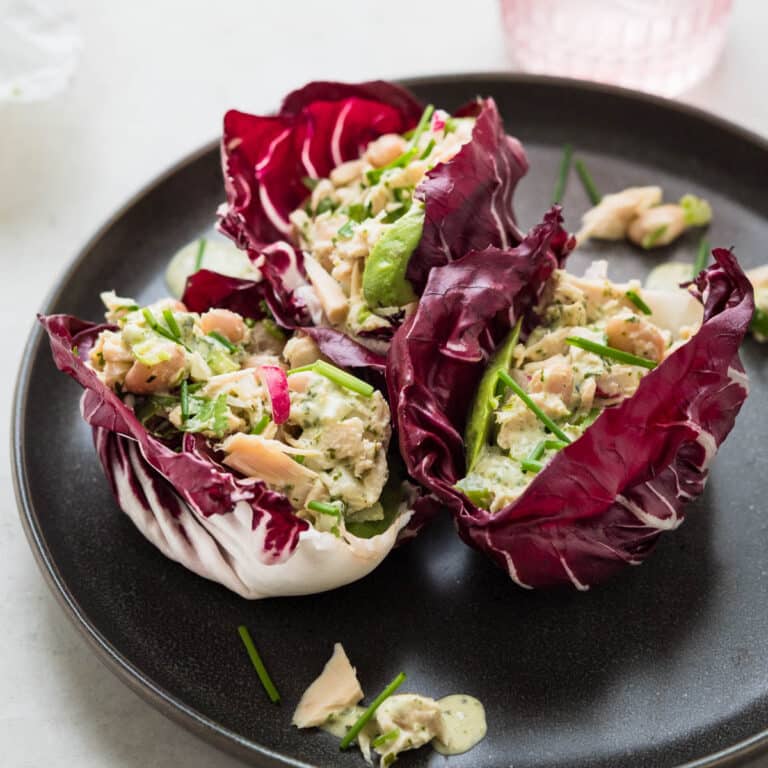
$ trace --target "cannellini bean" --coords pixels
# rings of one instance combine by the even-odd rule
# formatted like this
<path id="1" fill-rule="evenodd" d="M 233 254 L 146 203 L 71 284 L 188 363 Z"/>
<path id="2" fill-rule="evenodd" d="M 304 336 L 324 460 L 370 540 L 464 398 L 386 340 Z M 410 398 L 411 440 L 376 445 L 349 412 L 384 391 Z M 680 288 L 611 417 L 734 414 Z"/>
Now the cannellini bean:
<path id="1" fill-rule="evenodd" d="M 311 207 L 314 212 L 322 200 L 327 197 L 337 203 L 337 198 L 334 185 L 329 179 L 322 179 L 316 186 L 311 195 Z"/>
<path id="2" fill-rule="evenodd" d="M 185 356 L 183 348 L 175 344 L 169 344 L 167 347 L 169 358 L 154 365 L 148 366 L 138 361 L 133 364 L 126 375 L 124 384 L 127 391 L 137 394 L 150 394 L 171 389 L 177 384 L 185 368 Z"/>
<path id="3" fill-rule="evenodd" d="M 619 316 L 611 318 L 606 325 L 606 332 L 608 345 L 615 348 L 659 363 L 663 358 L 666 346 L 662 335 L 658 328 L 635 315 L 629 316 Z"/>
<path id="4" fill-rule="evenodd" d="M 358 159 L 342 163 L 330 172 L 330 178 L 335 186 L 342 186 L 350 183 L 362 175 L 364 162 Z"/>
<path id="5" fill-rule="evenodd" d="M 203 332 L 207 334 L 214 331 L 219 333 L 226 337 L 230 342 L 236 343 L 240 342 L 244 338 L 246 331 L 246 327 L 244 321 L 238 314 L 225 309 L 212 309 L 202 315 L 200 322 Z"/>
<path id="6" fill-rule="evenodd" d="M 253 353 L 246 357 L 242 364 L 245 369 L 254 369 L 266 365 L 283 366 L 279 356 L 270 352 Z"/>
<path id="7" fill-rule="evenodd" d="M 661 188 L 657 186 L 631 187 L 617 193 L 605 195 L 598 205 L 586 212 L 582 218 L 582 228 L 576 235 L 577 241 L 581 243 L 591 237 L 610 240 L 619 240 L 625 238 L 630 222 L 652 206 L 658 205 L 661 201 L 663 193 Z"/>
<path id="8" fill-rule="evenodd" d="M 390 180 L 390 184 L 392 188 L 403 187 L 415 187 L 423 178 L 429 167 L 428 161 L 415 160 L 410 163 L 397 174 L 393 174 L 393 176 Z"/>
<path id="9" fill-rule="evenodd" d="M 407 146 L 407 142 L 400 136 L 396 134 L 384 134 L 374 141 L 370 143 L 364 155 L 364 159 L 371 163 L 375 167 L 382 167 L 393 161 L 404 152 Z"/>
<path id="10" fill-rule="evenodd" d="M 682 207 L 676 204 L 666 204 L 652 207 L 646 210 L 630 223 L 627 234 L 630 241 L 647 249 L 669 244 L 682 234 L 686 228 L 685 213 Z"/>
<path id="11" fill-rule="evenodd" d="M 382 185 L 378 185 L 368 190 L 365 195 L 364 200 L 364 204 L 370 207 L 374 216 L 380 213 L 387 205 L 390 201 L 390 193 L 388 189 Z"/>
<path id="12" fill-rule="evenodd" d="M 296 392 L 305 392 L 310 385 L 313 374 L 309 371 L 305 371 L 301 372 L 295 373 L 287 377 L 288 386 L 289 390 Z"/>
<path id="13" fill-rule="evenodd" d="M 123 340 L 121 334 L 109 331 L 104 331 L 98 340 L 102 343 L 96 345 L 93 351 L 100 351 L 105 361 L 110 362 L 133 362 L 133 356 L 130 350 Z"/>
<path id="14" fill-rule="evenodd" d="M 298 333 L 286 342 L 283 352 L 283 356 L 288 362 L 290 368 L 296 368 L 311 364 L 321 358 L 321 353 L 319 348 L 312 338 Z"/>

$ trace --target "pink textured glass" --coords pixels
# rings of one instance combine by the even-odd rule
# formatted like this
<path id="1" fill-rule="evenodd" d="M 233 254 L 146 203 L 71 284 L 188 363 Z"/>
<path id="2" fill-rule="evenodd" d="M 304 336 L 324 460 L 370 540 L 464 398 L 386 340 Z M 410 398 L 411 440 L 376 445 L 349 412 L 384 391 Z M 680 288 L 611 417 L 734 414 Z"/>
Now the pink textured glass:
<path id="1" fill-rule="evenodd" d="M 723 48 L 732 0 L 500 0 L 509 55 L 518 67 L 526 71 L 600 81 L 671 96 L 678 94 L 698 82 L 713 68 Z"/>

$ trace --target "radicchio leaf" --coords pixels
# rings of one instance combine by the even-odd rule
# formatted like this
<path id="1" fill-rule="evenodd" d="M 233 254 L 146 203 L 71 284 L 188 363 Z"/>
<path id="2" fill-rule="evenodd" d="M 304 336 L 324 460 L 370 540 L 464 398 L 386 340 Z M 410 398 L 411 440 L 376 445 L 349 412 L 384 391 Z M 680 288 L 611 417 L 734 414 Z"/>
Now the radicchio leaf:
<path id="1" fill-rule="evenodd" d="M 359 157 L 367 144 L 384 133 L 403 133 L 416 125 L 423 107 L 402 88 L 385 82 L 355 84 L 314 82 L 287 96 L 280 111 L 274 116 L 253 115 L 231 110 L 225 113 L 222 142 L 222 163 L 227 201 L 221 214 L 220 228 L 242 247 L 258 251 L 266 245 L 290 236 L 288 216 L 308 195 L 302 179 L 327 177 L 331 170 L 342 162 Z"/>
<path id="2" fill-rule="evenodd" d="M 513 195 L 517 184 L 528 170 L 527 158 L 520 142 L 505 133 L 503 122 L 493 99 L 482 99 L 459 111 L 462 115 L 476 117 L 472 138 L 449 163 L 436 166 L 417 187 L 414 196 L 425 204 L 425 222 L 420 244 L 409 261 L 407 276 L 417 292 L 421 292 L 431 269 L 458 259 L 470 251 L 492 246 L 509 248 L 519 243 L 523 236 L 516 225 L 513 210 Z"/>
<path id="3" fill-rule="evenodd" d="M 170 482 L 184 502 L 196 513 L 206 517 L 230 512 L 238 501 L 248 502 L 252 512 L 252 529 L 265 528 L 264 559 L 279 562 L 288 558 L 296 546 L 299 534 L 309 526 L 296 516 L 287 498 L 270 490 L 263 482 L 239 479 L 216 463 L 210 456 L 199 451 L 185 450 L 177 452 L 149 434 L 130 408 L 84 363 L 88 352 L 105 326 L 88 323 L 66 315 L 52 315 L 38 318 L 49 336 L 54 361 L 58 369 L 74 378 L 85 390 L 82 405 L 83 417 L 89 425 L 123 435 L 136 441 L 146 462 Z M 188 449 L 192 445 L 187 441 L 184 447 Z"/>
<path id="4" fill-rule="evenodd" d="M 216 581 L 247 598 L 304 594 L 329 590 L 362 577 L 375 568 L 392 548 L 409 518 L 414 496 L 411 489 L 400 506 L 397 519 L 385 532 L 371 539 L 337 538 L 316 531 L 295 514 L 287 498 L 256 479 L 241 479 L 220 464 L 205 438 L 187 433 L 176 450 L 148 433 L 128 406 L 84 363 L 100 332 L 115 327 L 90 323 L 65 315 L 38 317 L 48 334 L 55 365 L 78 382 L 85 390 L 81 403 L 82 416 L 92 428 L 98 454 L 120 507 L 129 515 L 143 534 L 169 557 L 202 576 Z"/>
<path id="5" fill-rule="evenodd" d="M 431 273 L 418 311 L 395 336 L 388 365 L 391 399 L 398 421 L 401 449 L 411 474 L 452 510 L 464 541 L 489 555 L 519 584 L 530 588 L 567 584 L 583 589 L 608 578 L 625 564 L 637 564 L 649 555 L 661 532 L 678 527 L 684 517 L 684 504 L 702 493 L 712 458 L 730 430 L 748 391 L 747 378 L 737 354 L 754 309 L 751 287 L 731 252 L 719 248 L 712 253 L 717 263 L 701 274 L 690 290 L 704 305 L 704 321 L 698 333 L 644 377 L 635 395 L 613 408 L 606 409 L 579 439 L 558 453 L 514 503 L 494 514 L 478 508 L 453 486 L 465 473 L 462 435 L 468 407 L 490 353 L 518 316 L 523 316 L 553 265 L 541 248 L 525 254 L 514 248 L 510 251 L 477 252 Z"/>
<path id="6" fill-rule="evenodd" d="M 415 126 L 423 108 L 405 89 L 383 82 L 353 84 L 314 82 L 288 95 L 276 116 L 258 116 L 230 110 L 225 116 L 222 144 L 222 162 L 227 200 L 220 210 L 219 228 L 249 254 L 271 285 L 271 310 L 294 326 L 311 324 L 311 313 L 301 289 L 305 282 L 302 253 L 291 242 L 290 213 L 301 205 L 308 195 L 303 179 L 326 177 L 340 162 L 358 158 L 368 142 L 385 133 L 402 133 Z M 425 220 L 421 243 L 411 257 L 407 275 L 419 293 L 432 267 L 445 264 L 470 250 L 493 246 L 505 248 L 518 243 L 521 236 L 513 218 L 512 199 L 514 189 L 529 167 L 521 143 L 505 134 L 502 121 L 493 99 L 475 100 L 456 114 L 477 118 L 471 139 L 450 162 L 437 165 L 416 188 L 415 197 L 424 202 Z M 385 342 L 402 319 L 395 318 L 393 328 L 380 333 Z"/>
<path id="7" fill-rule="evenodd" d="M 398 429 L 400 449 L 408 470 L 415 480 L 433 492 L 445 477 L 450 487 L 460 478 L 464 460 L 463 430 L 466 414 L 486 362 L 497 345 L 536 302 L 548 278 L 561 263 L 573 244 L 562 228 L 559 208 L 553 208 L 516 248 L 509 250 L 491 248 L 473 252 L 460 260 L 432 271 L 418 309 L 395 334 L 388 358 L 387 373 L 391 409 Z M 410 526 L 419 525 L 420 517 L 418 509 Z M 424 502 L 424 510 L 434 514 L 434 506 Z"/>
<path id="8" fill-rule="evenodd" d="M 322 534 L 312 528 L 302 532 L 290 558 L 281 562 L 264 562 L 262 554 L 267 531 L 264 526 L 252 528 L 251 511 L 247 502 L 239 501 L 228 514 L 205 517 L 195 513 L 180 497 L 172 485 L 146 461 L 137 442 L 114 432 L 96 427 L 93 431 L 97 452 L 119 505 L 144 535 L 164 554 L 199 575 L 217 582 L 248 599 L 322 592 L 361 578 L 376 567 L 393 546 L 398 533 L 409 517 L 405 501 L 401 506 L 400 517 L 382 534 L 373 539 L 348 541 Z M 187 452 L 206 455 L 205 442 L 190 435 L 185 438 Z"/>

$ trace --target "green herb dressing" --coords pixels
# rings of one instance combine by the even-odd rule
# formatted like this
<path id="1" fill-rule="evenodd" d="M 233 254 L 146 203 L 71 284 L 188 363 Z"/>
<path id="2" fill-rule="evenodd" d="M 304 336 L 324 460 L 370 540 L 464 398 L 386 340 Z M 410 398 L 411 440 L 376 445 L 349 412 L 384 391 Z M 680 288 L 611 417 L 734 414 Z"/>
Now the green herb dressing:
<path id="1" fill-rule="evenodd" d="M 486 736 L 487 726 L 484 707 L 478 699 L 464 694 L 454 694 L 439 699 L 438 703 L 442 712 L 443 722 L 443 731 L 442 738 L 435 738 L 432 743 L 433 748 L 439 753 L 445 755 L 454 755 L 464 753 L 473 747 Z"/>
<path id="2" fill-rule="evenodd" d="M 352 706 L 330 716 L 326 722 L 319 726 L 323 730 L 340 739 L 345 737 L 354 724 L 358 721 L 365 711 L 365 708 L 360 706 Z"/>

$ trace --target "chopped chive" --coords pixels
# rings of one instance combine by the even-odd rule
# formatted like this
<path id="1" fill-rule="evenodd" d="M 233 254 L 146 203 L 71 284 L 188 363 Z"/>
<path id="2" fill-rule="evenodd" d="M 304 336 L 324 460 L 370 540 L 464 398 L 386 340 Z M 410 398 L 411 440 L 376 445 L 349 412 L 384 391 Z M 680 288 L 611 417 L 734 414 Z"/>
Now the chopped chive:
<path id="1" fill-rule="evenodd" d="M 393 223 L 403 216 L 407 212 L 408 208 L 404 205 L 400 205 L 400 206 L 392 210 L 385 215 L 382 219 L 382 223 Z"/>
<path id="2" fill-rule="evenodd" d="M 313 500 L 307 503 L 307 508 L 311 510 L 322 514 L 331 515 L 338 518 L 342 512 L 342 502 L 331 503 Z"/>
<path id="3" fill-rule="evenodd" d="M 159 324 L 159 323 L 149 308 L 142 308 L 142 313 L 148 326 L 155 332 L 160 335 L 175 343 L 180 343 L 180 340 L 174 336 L 171 332 Z"/>
<path id="4" fill-rule="evenodd" d="M 373 716 L 380 705 L 400 687 L 407 677 L 402 671 L 392 681 L 374 700 L 371 704 L 360 717 L 352 726 L 340 743 L 340 750 L 346 750 L 358 735 L 362 729 Z"/>
<path id="5" fill-rule="evenodd" d="M 362 380 L 322 360 L 318 360 L 312 364 L 289 370 L 287 375 L 308 371 L 312 371 L 330 380 L 339 386 L 355 392 L 365 397 L 371 397 L 374 391 L 374 387 Z"/>
<path id="6" fill-rule="evenodd" d="M 420 154 L 419 160 L 424 160 L 430 155 L 436 144 L 435 140 L 431 139 L 427 146 L 421 155 Z"/>
<path id="7" fill-rule="evenodd" d="M 525 473 L 537 473 L 543 468 L 543 464 L 540 461 L 528 459 L 521 460 L 521 467 Z"/>
<path id="8" fill-rule="evenodd" d="M 560 439 L 567 443 L 570 443 L 570 439 L 554 422 L 551 418 L 544 413 L 541 409 L 512 377 L 505 371 L 501 370 L 498 375 L 500 381 L 514 392 L 548 429 Z"/>
<path id="9" fill-rule="evenodd" d="M 326 212 L 335 210 L 336 205 L 330 197 L 323 197 L 319 202 L 315 211 L 315 215 L 318 216 Z"/>
<path id="10" fill-rule="evenodd" d="M 552 199 L 552 204 L 559 204 L 561 201 L 566 189 L 568 176 L 570 171 L 572 159 L 572 153 L 573 149 L 571 144 L 566 144 L 563 149 L 563 154 L 559 170 L 559 174 L 556 183 Z"/>
<path id="11" fill-rule="evenodd" d="M 184 379 L 181 383 L 180 390 L 180 400 L 182 423 L 186 423 L 190 413 L 189 402 L 189 387 L 188 380 Z"/>
<path id="12" fill-rule="evenodd" d="M 295 455 L 294 454 L 293 459 L 296 463 L 303 465 L 305 462 L 305 456 L 303 455 Z"/>
<path id="13" fill-rule="evenodd" d="M 274 703 L 280 703 L 280 695 L 271 679 L 255 646 L 248 629 L 242 625 L 238 627 L 238 632 L 261 682 L 270 699 Z"/>
<path id="14" fill-rule="evenodd" d="M 644 315 L 652 315 L 652 309 L 647 305 L 636 291 L 632 290 L 627 290 L 625 295 Z"/>
<path id="15" fill-rule="evenodd" d="M 651 370 L 657 366 L 657 362 L 639 356 L 580 337 L 568 337 L 564 340 L 569 344 L 580 348 L 598 355 L 602 357 L 611 359 L 631 365 L 639 366 Z"/>
<path id="16" fill-rule="evenodd" d="M 711 245 L 705 236 L 700 241 L 695 262 L 693 268 L 693 279 L 696 279 L 702 270 L 705 269 L 709 259 Z"/>
<path id="17" fill-rule="evenodd" d="M 666 232 L 668 228 L 668 224 L 662 224 L 643 237 L 641 243 L 641 247 L 647 250 L 655 246 L 659 240 Z"/>
<path id="18" fill-rule="evenodd" d="M 78 345 L 74 345 L 71 347 L 71 351 L 74 357 L 79 357 L 79 352 Z"/>
<path id="19" fill-rule="evenodd" d="M 392 740 L 396 739 L 400 735 L 400 730 L 396 728 L 388 732 L 381 734 L 372 740 L 371 745 L 372 747 L 377 748 Z"/>
<path id="20" fill-rule="evenodd" d="M 430 104 L 429 103 L 423 112 L 410 140 L 413 147 L 417 144 L 422 134 L 426 131 L 433 113 L 434 113 L 434 105 Z"/>
<path id="21" fill-rule="evenodd" d="M 226 337 L 219 332 L 214 330 L 215 331 L 210 331 L 207 335 L 212 338 L 227 349 L 231 353 L 235 353 L 238 351 L 238 347 L 234 344 Z"/>
<path id="22" fill-rule="evenodd" d="M 545 450 L 560 450 L 566 447 L 568 443 L 566 443 L 560 440 L 544 440 L 544 446 Z"/>
<path id="23" fill-rule="evenodd" d="M 431 117 L 434 111 L 434 106 L 430 104 L 425 109 L 416 127 L 409 136 L 410 148 L 389 163 L 379 168 L 371 170 L 366 173 L 366 177 L 370 185 L 375 185 L 380 180 L 382 175 L 385 171 L 406 166 L 417 154 L 418 150 L 416 146 L 422 134 L 426 131 Z"/>
<path id="24" fill-rule="evenodd" d="M 353 234 L 354 230 L 352 221 L 348 220 L 343 226 L 338 229 L 337 234 L 340 237 L 344 239 L 349 239 Z"/>
<path id="25" fill-rule="evenodd" d="M 267 414 L 263 414 L 261 418 L 251 427 L 250 434 L 257 435 L 261 434 L 269 423 L 270 422 L 270 418 Z"/>
<path id="26" fill-rule="evenodd" d="M 205 250 L 207 245 L 207 239 L 203 237 L 199 239 L 198 244 L 198 249 L 196 255 L 194 267 L 194 272 L 201 270 Z"/>
<path id="27" fill-rule="evenodd" d="M 372 211 L 369 204 L 368 206 L 361 204 L 353 204 L 348 206 L 347 211 L 348 218 L 357 223 L 361 223 L 371 216 Z"/>
<path id="28" fill-rule="evenodd" d="M 163 317 L 168 328 L 178 341 L 181 342 L 181 330 L 172 312 L 169 308 L 163 309 Z"/>
<path id="29" fill-rule="evenodd" d="M 592 204 L 595 205 L 599 204 L 602 198 L 596 187 L 592 178 L 584 163 L 581 159 L 574 160 L 574 166 L 585 190 Z"/>
<path id="30" fill-rule="evenodd" d="M 541 458 L 544 453 L 546 448 L 545 441 L 541 439 L 527 457 L 527 460 L 532 461 L 537 461 Z"/>
<path id="31" fill-rule="evenodd" d="M 301 180 L 303 185 L 310 191 L 314 190 L 318 184 L 320 180 L 318 179 L 307 176 L 303 176 Z"/>
<path id="32" fill-rule="evenodd" d="M 465 488 L 458 484 L 455 487 L 459 490 L 476 506 L 481 508 L 488 509 L 492 500 L 491 492 L 487 489 L 479 488 Z"/>

